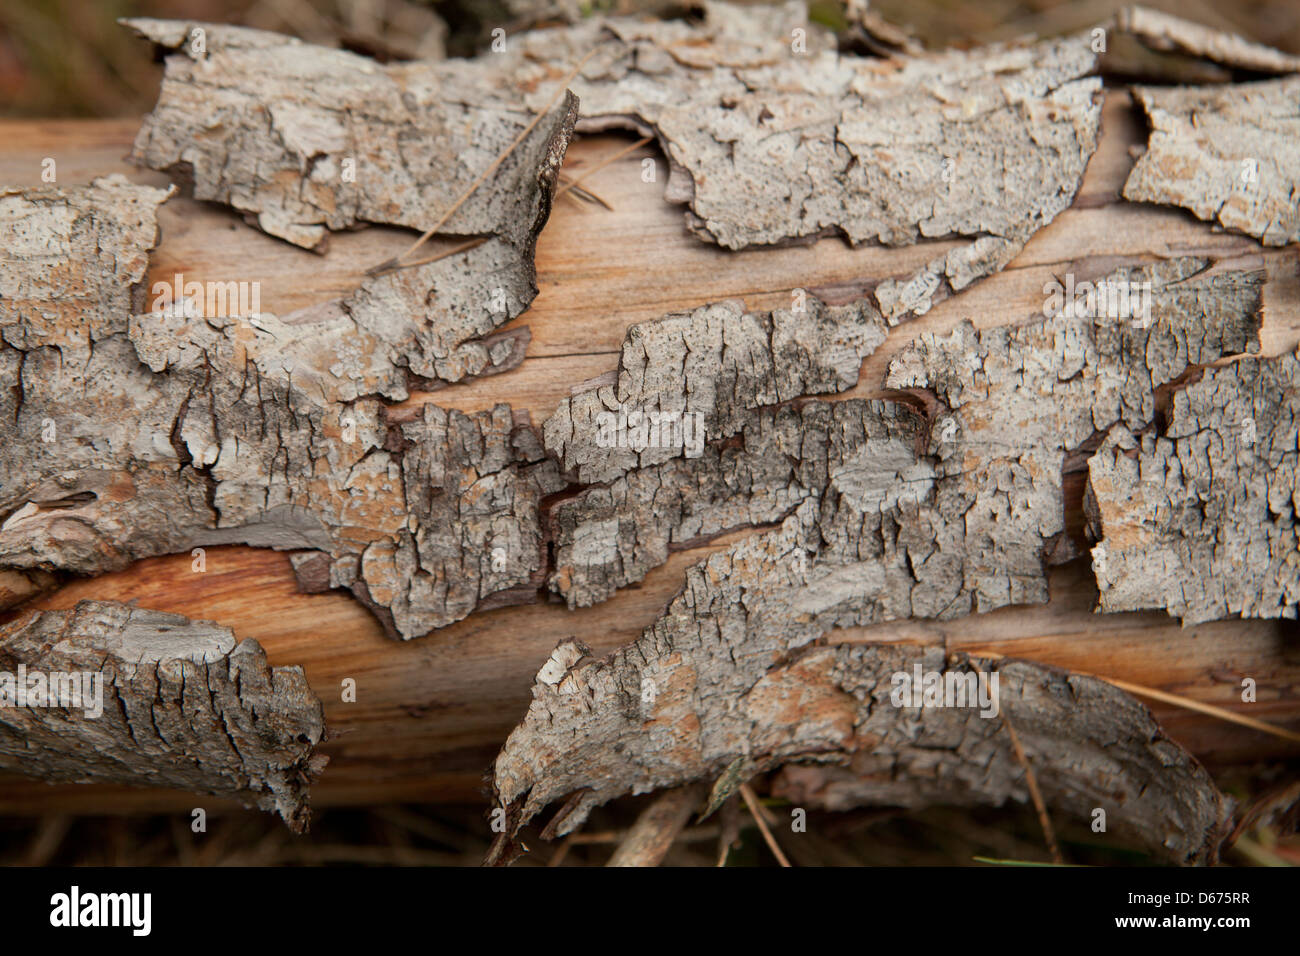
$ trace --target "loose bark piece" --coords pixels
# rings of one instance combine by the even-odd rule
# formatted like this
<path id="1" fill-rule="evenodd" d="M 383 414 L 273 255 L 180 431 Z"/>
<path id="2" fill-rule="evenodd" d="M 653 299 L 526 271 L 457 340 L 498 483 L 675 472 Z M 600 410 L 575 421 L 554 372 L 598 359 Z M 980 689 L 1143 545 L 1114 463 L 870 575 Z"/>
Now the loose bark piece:
<path id="1" fill-rule="evenodd" d="M 1016 754 L 1004 718 L 1011 716 L 1045 801 L 1059 819 L 1090 825 L 1098 808 L 1106 811 L 1107 834 L 1181 864 L 1213 864 L 1231 827 L 1234 801 L 1222 793 L 1202 766 L 1167 735 L 1142 703 L 1102 680 L 1017 660 L 988 661 L 957 654 L 945 664 L 941 650 L 889 648 L 903 657 L 898 670 L 921 661 L 923 672 L 997 672 L 1002 709 L 997 718 L 981 720 L 978 710 L 919 708 L 919 721 L 901 720 L 890 704 L 889 673 L 845 682 L 841 676 L 859 661 L 880 660 L 881 645 L 853 645 L 810 651 L 808 658 L 827 658 L 816 671 L 840 678 L 839 689 L 855 696 L 859 716 L 874 703 L 873 713 L 850 732 L 865 743 L 845 761 L 787 763 L 774 780 L 773 793 L 800 807 L 840 811 L 865 806 L 985 805 L 1030 800 L 1030 780 Z M 780 689 L 794 694 L 807 691 L 801 682 Z M 949 765 L 955 755 L 970 762 L 956 769 Z"/>
<path id="2" fill-rule="evenodd" d="M 1099 79 L 1085 77 L 1097 64 L 1085 37 L 1020 46 L 999 46 L 891 61 L 838 55 L 831 37 L 809 23 L 802 3 L 744 8 L 708 2 L 702 25 L 609 18 L 561 30 L 537 31 L 522 36 L 523 75 L 539 76 L 595 45 L 600 50 L 573 86 L 582 103 L 581 128 L 625 126 L 657 132 L 673 167 L 668 197 L 689 202 L 691 229 L 729 249 L 839 233 L 851 242 L 878 241 L 895 246 L 946 235 L 991 236 L 1022 241 L 1069 204 L 1097 138 Z M 945 158 L 962 165 L 945 176 Z"/>
<path id="3" fill-rule="evenodd" d="M 216 624 L 116 603 L 80 602 L 73 610 L 35 612 L 0 628 L 0 767 L 53 782 L 105 782 L 177 788 L 232 798 L 278 813 L 294 831 L 304 831 L 309 821 L 308 787 L 326 761 L 313 753 L 324 732 L 322 709 L 299 667 L 270 667 L 261 646 L 250 638 L 236 643 L 231 631 Z M 23 702 L 16 696 L 25 681 Z"/>
<path id="4" fill-rule="evenodd" d="M 1133 6 L 1119 10 L 1116 20 L 1119 29 L 1138 38 L 1145 46 L 1158 51 L 1183 53 L 1202 58 L 1230 67 L 1264 73 L 1286 73 L 1300 71 L 1300 58 L 1254 42 L 1237 35 L 1218 30 L 1163 12 L 1140 6 Z"/>
<path id="5" fill-rule="evenodd" d="M 517 82 L 526 89 L 581 51 L 598 50 L 573 86 L 583 105 L 579 129 L 627 128 L 658 136 L 671 167 L 666 198 L 688 204 L 687 226 L 700 237 L 732 249 L 839 234 L 849 241 L 901 245 L 950 236 L 971 236 L 971 244 L 940 257 L 913 276 L 881 282 L 875 295 L 891 323 L 918 313 L 1011 261 L 1031 235 L 1071 203 L 1096 144 L 1100 114 L 1096 60 L 1085 37 L 890 59 L 839 55 L 831 36 L 809 22 L 803 3 L 739 7 L 710 1 L 699 26 L 678 21 L 647 23 L 627 18 L 596 19 L 565 29 L 524 34 Z"/>
<path id="6" fill-rule="evenodd" d="M 251 320 L 157 312 L 134 314 L 127 308 L 154 237 L 153 210 L 166 193 L 120 183 L 0 196 L 0 229 L 30 237 L 35 253 L 22 244 L 5 276 L 15 293 L 0 300 L 0 374 L 14 385 L 0 393 L 0 568 L 31 576 L 55 571 L 95 575 L 141 558 L 229 542 L 324 552 L 298 561 L 310 586 L 348 587 L 373 609 L 392 636 L 415 637 L 459 619 L 488 599 L 509 603 L 516 587 L 534 596 L 545 575 L 545 552 L 537 509 L 540 498 L 565 486 L 530 426 L 504 406 L 471 415 L 427 405 L 397 417 L 375 398 L 351 399 L 353 389 L 332 375 L 327 364 L 356 346 L 344 338 L 262 316 Z M 46 282 L 49 257 L 84 246 L 89 269 L 76 254 L 60 261 L 67 274 L 56 285 Z M 137 265 L 117 273 L 94 271 L 96 241 L 103 257 Z M 82 283 L 106 308 L 78 310 L 77 283 Z M 130 249 L 115 248 L 114 237 L 132 226 Z"/>
<path id="7" fill-rule="evenodd" d="M 847 0 L 845 14 L 850 26 L 848 33 L 850 40 L 856 40 L 878 55 L 893 56 L 901 52 L 913 56 L 923 54 L 923 44 L 905 29 L 890 23 L 872 12 L 869 7 L 869 0 Z"/>
<path id="8" fill-rule="evenodd" d="M 124 24 L 168 52 L 160 100 L 139 131 L 132 156 L 137 163 L 169 172 L 192 188 L 196 198 L 227 203 L 269 233 L 306 248 L 322 249 L 328 231 L 376 222 L 422 229 L 436 221 L 532 120 L 507 76 L 488 59 L 382 65 L 345 51 L 315 47 L 278 34 L 244 28 L 133 18 Z M 537 293 L 533 261 L 536 238 L 545 222 L 576 112 L 576 102 L 571 98 L 538 125 L 442 227 L 445 235 L 484 237 L 486 242 L 461 256 L 363 279 L 355 293 L 285 321 L 343 323 L 361 343 L 361 354 L 379 353 L 355 372 L 345 358 L 336 374 L 378 378 L 362 390 L 405 399 L 407 375 L 429 381 L 454 381 L 511 368 L 522 359 L 522 350 L 495 351 L 484 337 L 524 311 Z"/>
<path id="9" fill-rule="evenodd" d="M 581 795 L 557 832 L 569 832 L 594 807 L 616 796 L 717 777 L 737 760 L 756 773 L 788 765 L 778 787 L 798 805 L 845 809 L 858 806 L 994 805 L 1029 799 L 1023 770 L 997 715 L 982 720 L 979 707 L 894 706 L 895 676 L 920 671 L 968 682 L 997 673 L 1000 710 L 1012 715 L 1047 801 L 1061 816 L 1089 822 L 1094 807 L 1106 809 L 1111 832 L 1179 863 L 1210 863 L 1230 826 L 1231 806 L 1198 762 L 1164 735 L 1143 704 L 1101 681 L 1019 661 L 956 657 L 946 662 L 940 649 L 868 644 L 798 647 L 735 607 L 720 608 L 713 602 L 739 583 L 701 572 L 643 639 L 604 660 L 574 667 L 557 683 L 538 682 L 529 715 L 508 741 L 496 765 L 497 794 L 518 826 L 569 792 Z M 494 847 L 494 863 L 509 859 L 508 839 Z M 647 679 L 659 689 L 651 706 L 642 704 Z M 748 569 L 735 565 L 732 573 L 754 584 Z"/>
<path id="10" fill-rule="evenodd" d="M 1294 106 L 1300 99 L 1300 76 L 1276 80 L 1227 86 L 1163 88 L 1137 87 L 1133 92 L 1152 124 L 1147 151 L 1139 158 L 1123 189 L 1123 197 L 1132 201 L 1160 203 L 1188 208 L 1199 218 L 1254 236 L 1266 245 L 1281 246 L 1300 240 L 1300 119 Z"/>
<path id="11" fill-rule="evenodd" d="M 1087 510 L 1099 541 L 1092 551 L 1102 611 L 1162 609 L 1190 624 L 1226 617 L 1296 618 L 1300 596 L 1300 540 L 1294 519 L 1300 492 L 1297 468 L 1300 362 L 1293 354 L 1271 359 L 1244 358 L 1228 366 L 1207 371 L 1201 380 L 1174 392 L 1170 422 L 1162 434 L 1115 429 L 1089 463 Z"/>

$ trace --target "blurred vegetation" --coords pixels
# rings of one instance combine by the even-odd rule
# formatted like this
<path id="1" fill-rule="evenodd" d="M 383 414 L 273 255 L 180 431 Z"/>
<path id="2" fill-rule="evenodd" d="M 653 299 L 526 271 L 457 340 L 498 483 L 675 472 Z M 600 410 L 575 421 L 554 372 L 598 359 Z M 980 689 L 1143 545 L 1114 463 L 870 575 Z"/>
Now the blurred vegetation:
<path id="1" fill-rule="evenodd" d="M 122 16 L 145 16 L 234 23 L 295 34 L 312 42 L 346 47 L 385 59 L 471 54 L 482 45 L 492 26 L 520 27 L 518 10 L 539 7 L 543 0 L 94 0 L 5 0 L 0 5 L 0 115 L 113 117 L 147 113 L 155 100 L 160 71 L 141 42 L 114 22 Z M 871 9 L 876 15 L 906 28 L 931 48 L 1009 39 L 1029 33 L 1051 35 L 1100 23 L 1126 2 L 1114 0 L 872 0 Z M 1300 4 L 1294 0 L 1148 0 L 1148 4 L 1293 52 L 1300 52 Z M 680 12 L 690 0 L 572 0 L 583 13 L 651 11 Z M 844 24 L 841 0 L 809 0 L 814 21 L 833 27 Z"/>

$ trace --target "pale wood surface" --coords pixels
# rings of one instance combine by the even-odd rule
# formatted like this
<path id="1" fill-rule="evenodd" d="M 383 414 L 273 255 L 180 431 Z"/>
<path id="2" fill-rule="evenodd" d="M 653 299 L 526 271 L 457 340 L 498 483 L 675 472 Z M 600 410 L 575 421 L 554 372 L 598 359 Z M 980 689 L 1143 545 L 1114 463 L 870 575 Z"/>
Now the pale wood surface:
<path id="1" fill-rule="evenodd" d="M 400 644 L 386 639 L 369 614 L 346 594 L 297 594 L 286 554 L 237 547 L 208 550 L 206 573 L 193 573 L 188 554 L 146 560 L 121 573 L 75 582 L 35 602 L 36 607 L 66 607 L 84 598 L 134 600 L 143 606 L 216 620 L 262 642 L 274 665 L 299 664 L 325 705 L 331 762 L 312 794 L 317 806 L 398 801 L 479 801 L 483 775 L 508 732 L 525 712 L 534 673 L 558 641 L 576 635 L 600 654 L 635 638 L 679 588 L 685 567 L 735 535 L 682 553 L 604 605 L 571 613 L 558 603 L 485 611 L 421 640 Z M 905 275 L 955 243 L 898 249 L 858 248 L 830 238 L 813 245 L 726 253 L 687 234 L 679 209 L 662 201 L 664 165 L 655 184 L 641 181 L 641 160 L 659 154 L 645 146 L 585 180 L 615 211 L 561 200 L 538 244 L 539 296 L 517 323 L 533 333 L 526 362 L 513 372 L 411 398 L 474 411 L 505 400 L 543 421 L 572 386 L 613 369 L 628 325 L 730 296 L 766 308 L 789 302 L 789 289 L 803 287 L 840 302 L 883 277 Z M 1053 573 L 1051 603 L 947 622 L 907 621 L 837 633 L 839 639 L 917 641 L 1018 656 L 1136 682 L 1300 729 L 1300 642 L 1292 622 L 1224 622 L 1186 628 L 1160 614 L 1094 615 L 1095 589 L 1081 561 Z M 876 395 L 889 357 L 922 330 L 945 330 L 967 317 L 981 328 L 1029 320 L 1042 313 L 1043 284 L 1056 274 L 1098 275 L 1117 263 L 1192 252 L 1266 268 L 1264 352 L 1278 354 L 1300 342 L 1300 279 L 1295 248 L 1267 251 L 1248 238 L 1220 233 L 1181 211 L 1122 203 L 1116 198 L 1143 132 L 1124 93 L 1111 93 L 1103 115 L 1103 140 L 1075 204 L 1032 240 L 1011 267 L 902 327 L 865 364 L 856 395 Z M 175 197 L 161 210 L 162 240 L 153 256 L 149 283 L 183 272 L 188 279 L 261 281 L 263 309 L 281 314 L 346 293 L 363 270 L 409 243 L 409 234 L 381 227 L 333 236 L 328 254 L 317 256 L 261 234 L 224 208 Z M 0 121 L 0 184 L 39 185 L 42 157 L 55 158 L 61 184 L 121 171 L 137 182 L 165 183 L 159 174 L 135 170 L 123 161 L 139 123 L 124 121 Z M 0 813 L 171 811 L 215 802 L 187 794 L 96 785 L 51 787 L 22 777 L 0 777 Z M 1169 733 L 1214 768 L 1300 753 L 1295 745 L 1200 714 L 1154 704 Z M 631 141 L 628 136 L 585 137 L 571 147 L 566 170 L 574 176 Z M 1081 477 L 1067 479 L 1071 527 L 1077 533 Z M 1259 703 L 1240 703 L 1240 680 L 1248 675 L 1259 683 Z M 358 702 L 341 703 L 339 687 L 345 676 L 358 680 Z"/>

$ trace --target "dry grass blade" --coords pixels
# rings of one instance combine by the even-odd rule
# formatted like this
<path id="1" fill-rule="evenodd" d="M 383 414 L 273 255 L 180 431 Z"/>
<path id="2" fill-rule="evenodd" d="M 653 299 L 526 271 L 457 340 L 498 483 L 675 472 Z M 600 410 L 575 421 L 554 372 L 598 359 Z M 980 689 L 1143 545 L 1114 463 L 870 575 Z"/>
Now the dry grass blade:
<path id="1" fill-rule="evenodd" d="M 790 862 L 777 843 L 768 825 L 762 808 L 752 788 L 747 784 L 742 784 L 739 790 L 767 845 L 782 867 L 791 867 Z"/>
<path id="2" fill-rule="evenodd" d="M 1017 759 L 1024 769 L 1026 777 L 1026 782 L 1042 828 L 1045 840 L 1054 863 L 1058 865 L 1064 865 L 1064 859 L 1058 845 L 1053 827 L 1034 772 L 1011 721 L 1005 711 L 1001 713 L 1003 726 L 1007 732 Z"/>
<path id="3" fill-rule="evenodd" d="M 1098 678 L 1132 694 L 1157 700 L 1209 715 L 1293 742 L 1300 743 L 1300 734 L 1257 719 L 1238 714 L 1232 711 L 1177 695 L 1121 680 L 1099 676 Z"/>
<path id="4" fill-rule="evenodd" d="M 487 237 L 481 237 L 423 259 L 393 267 L 395 269 L 411 268 L 436 262 L 454 255 L 477 247 L 487 241 Z"/>
<path id="5" fill-rule="evenodd" d="M 652 137 L 644 137 L 630 145 L 602 159 L 579 176 L 562 186 L 556 192 L 557 197 L 580 187 L 583 181 L 602 169 L 639 148 L 651 142 Z M 606 204 L 608 208 L 613 209 Z"/>
<path id="6" fill-rule="evenodd" d="M 470 185 L 433 225 L 428 229 L 406 250 L 398 256 L 367 270 L 366 275 L 370 276 L 379 274 L 401 266 L 403 261 L 437 232 L 478 188 L 482 183 L 486 181 L 530 134 L 564 94 L 569 85 L 597 50 L 593 49 L 586 54 L 561 81 L 554 96 L 533 118 L 516 137 Z"/>
<path id="7" fill-rule="evenodd" d="M 1225 708 L 1197 701 L 1190 698 L 1119 679 L 1072 669 L 1072 674 L 1104 681 L 1133 695 L 1145 697 L 1200 713 L 1243 726 L 1296 743 L 1300 743 L 1300 734 L 1264 721 L 1238 714 Z M 1005 659 L 1005 655 L 996 652 L 971 649 L 968 654 L 997 660 Z"/>

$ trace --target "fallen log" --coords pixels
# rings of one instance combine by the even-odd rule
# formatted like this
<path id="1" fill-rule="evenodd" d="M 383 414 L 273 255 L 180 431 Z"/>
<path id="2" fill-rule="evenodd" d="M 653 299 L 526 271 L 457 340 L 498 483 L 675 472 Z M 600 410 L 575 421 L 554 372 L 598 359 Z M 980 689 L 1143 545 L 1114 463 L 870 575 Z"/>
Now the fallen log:
<path id="1" fill-rule="evenodd" d="M 189 555 L 149 558 L 90 580 L 77 580 L 34 602 L 36 607 L 67 607 L 79 597 L 139 599 L 141 606 L 211 618 L 261 642 L 275 663 L 300 664 L 324 705 L 331 738 L 320 748 L 333 762 L 313 793 L 318 805 L 391 799 L 472 799 L 505 733 L 523 716 L 533 675 L 559 641 L 575 634 L 599 653 L 629 642 L 656 619 L 683 581 L 685 567 L 732 544 L 744 533 L 720 520 L 708 530 L 671 543 L 638 583 L 578 612 L 552 602 L 528 574 L 530 604 L 479 611 L 409 645 L 381 641 L 378 623 L 345 596 L 299 594 L 285 554 L 209 546 L 201 571 Z M 761 248 L 725 253 L 697 241 L 641 171 L 663 160 L 643 149 L 601 170 L 585 183 L 613 207 L 610 211 L 560 204 L 537 244 L 540 295 L 527 313 L 503 329 L 529 327 L 533 340 L 520 367 L 491 378 L 406 397 L 394 414 L 424 421 L 432 404 L 473 415 L 506 401 L 538 423 L 548 419 L 576 383 L 603 377 L 615 366 L 628 325 L 734 295 L 752 309 L 788 308 L 797 289 L 843 304 L 877 289 L 882 277 L 905 284 L 962 244 L 947 238 L 899 248 L 851 247 L 828 237 L 808 247 Z M 1101 111 L 1102 136 L 1072 203 L 1032 237 L 1006 270 L 943 300 L 872 345 L 857 382 L 837 398 L 894 398 L 885 377 L 890 363 L 923 332 L 946 337 L 966 319 L 981 330 L 1042 317 L 1045 282 L 1064 273 L 1093 277 L 1182 255 L 1200 257 L 1209 275 L 1242 272 L 1259 275 L 1259 343 L 1266 356 L 1293 348 L 1300 303 L 1293 252 L 1264 250 L 1250 239 L 1212 232 L 1183 212 L 1119 201 L 1142 132 L 1127 95 L 1112 91 Z M 1300 668 L 1287 649 L 1288 624 L 1262 621 L 1213 622 L 1186 629 L 1156 613 L 1092 617 L 1096 586 L 1078 561 L 1045 577 L 1033 595 L 1048 602 L 951 621 L 906 619 L 841 627 L 836 640 L 911 642 L 974 653 L 1003 653 L 1164 689 L 1286 725 L 1300 715 L 1293 690 Z M 309 256 L 253 232 L 228 211 L 176 196 L 158 209 L 162 238 L 151 257 L 146 287 L 182 272 L 190 279 L 261 281 L 268 310 L 284 316 L 349 293 L 357 284 L 357 263 L 382 262 L 406 245 L 406 236 L 380 228 L 335 236 L 323 259 Z M 5 182 L 37 187 L 44 157 L 56 156 L 61 182 L 118 172 L 160 187 L 165 178 L 133 170 L 119 162 L 135 135 L 133 122 L 45 126 L 7 122 L 0 167 Z M 1213 767 L 1294 755 L 1293 745 L 1202 715 L 1156 705 L 1169 734 Z M 6 780 L 0 806 L 81 808 L 182 807 L 192 799 L 160 792 L 121 792 L 98 786 L 52 791 Z M 1059 481 L 1066 505 L 1060 533 L 1082 554 L 1084 462 L 1066 460 Z M 569 152 L 575 172 L 620 147 L 619 139 L 600 135 L 579 140 Z M 2 581 L 15 602 L 49 585 L 37 570 Z M 1242 702 L 1239 683 L 1248 676 L 1261 688 L 1256 703 Z M 355 681 L 355 700 L 339 692 L 345 680 Z M 299 581 L 319 573 L 299 564 Z"/>

